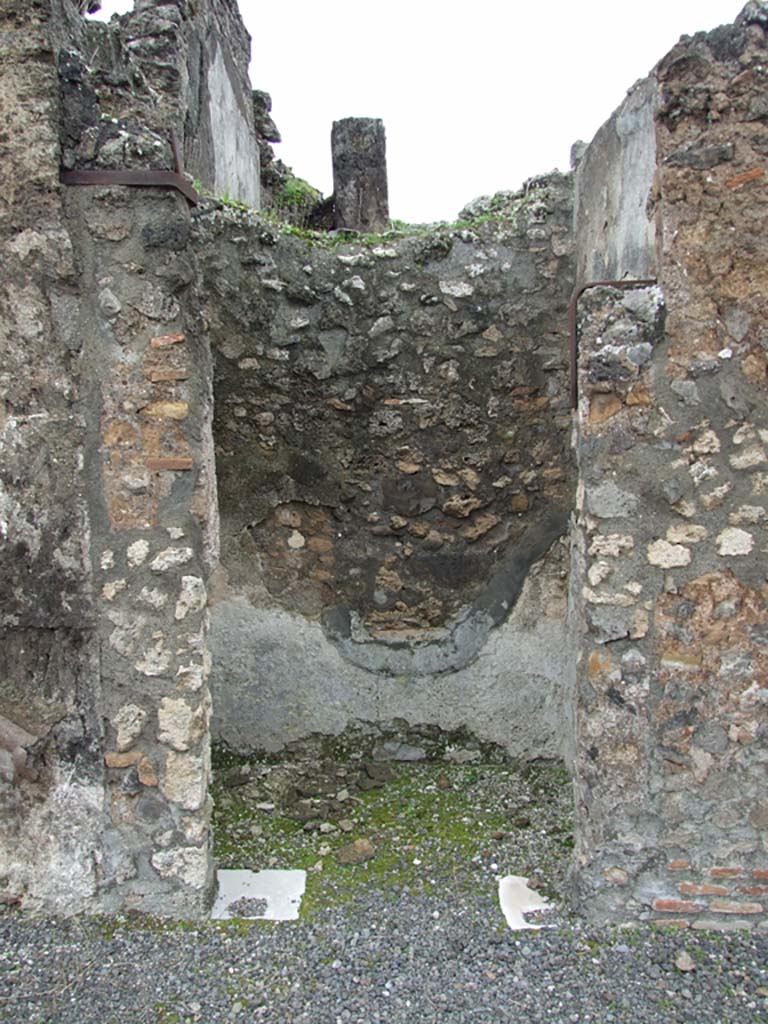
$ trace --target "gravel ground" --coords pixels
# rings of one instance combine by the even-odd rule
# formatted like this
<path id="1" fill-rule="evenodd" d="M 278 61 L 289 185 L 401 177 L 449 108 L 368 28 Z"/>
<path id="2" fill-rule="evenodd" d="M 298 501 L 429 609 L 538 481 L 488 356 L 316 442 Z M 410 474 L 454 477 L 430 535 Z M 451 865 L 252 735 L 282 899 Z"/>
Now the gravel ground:
<path id="1" fill-rule="evenodd" d="M 10 910 L 0 915 L 0 1020 L 36 1024 L 211 1024 L 222 1022 L 353 1024 L 432 1022 L 695 1022 L 699 1024 L 743 1024 L 768 1020 L 768 935 L 696 933 L 646 928 L 598 929 L 571 920 L 556 910 L 545 930 L 513 933 L 505 928 L 496 897 L 496 875 L 539 866 L 538 886 L 555 897 L 562 888 L 569 843 L 564 831 L 569 795 L 561 772 L 546 766 L 520 773 L 507 766 L 414 766 L 352 801 L 353 830 L 320 831 L 317 817 L 308 825 L 286 817 L 279 798 L 272 810 L 256 809 L 267 772 L 263 765 L 250 769 L 261 782 L 219 793 L 219 852 L 225 862 L 241 856 L 240 866 L 296 866 L 296 859 L 310 865 L 306 909 L 297 923 L 166 923 L 142 918 L 35 920 Z M 341 867 L 336 854 L 349 840 L 363 835 L 371 840 L 377 855 L 365 863 Z M 343 792 L 358 793 L 348 772 L 341 780 Z M 321 805 L 329 820 L 335 808 Z"/>

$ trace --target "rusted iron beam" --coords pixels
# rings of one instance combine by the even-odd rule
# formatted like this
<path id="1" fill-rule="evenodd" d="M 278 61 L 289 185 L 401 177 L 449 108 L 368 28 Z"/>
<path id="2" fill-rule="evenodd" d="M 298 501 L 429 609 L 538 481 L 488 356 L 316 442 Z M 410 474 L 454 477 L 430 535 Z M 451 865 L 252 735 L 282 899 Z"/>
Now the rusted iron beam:
<path id="1" fill-rule="evenodd" d="M 139 187 L 154 186 L 175 188 L 184 195 L 191 205 L 197 205 L 199 197 L 196 191 L 184 176 L 172 171 L 137 169 L 133 170 L 75 170 L 61 172 L 60 181 L 66 185 L 104 185 L 108 186 L 121 185 Z"/>
<path id="2" fill-rule="evenodd" d="M 182 193 L 191 205 L 196 206 L 199 201 L 198 193 L 183 174 L 179 143 L 175 131 L 171 130 L 170 138 L 175 170 L 133 169 L 122 169 L 118 170 L 106 169 L 78 170 L 62 171 L 59 180 L 66 185 L 123 185 L 135 187 L 171 187 Z"/>
<path id="3" fill-rule="evenodd" d="M 570 396 L 571 408 L 575 410 L 578 406 L 578 353 L 577 310 L 579 300 L 584 292 L 594 287 L 611 287 L 628 290 L 657 284 L 657 279 L 632 279 L 597 281 L 587 283 L 575 289 L 572 294 L 569 304 L 568 314 L 569 318 L 570 386 Z"/>

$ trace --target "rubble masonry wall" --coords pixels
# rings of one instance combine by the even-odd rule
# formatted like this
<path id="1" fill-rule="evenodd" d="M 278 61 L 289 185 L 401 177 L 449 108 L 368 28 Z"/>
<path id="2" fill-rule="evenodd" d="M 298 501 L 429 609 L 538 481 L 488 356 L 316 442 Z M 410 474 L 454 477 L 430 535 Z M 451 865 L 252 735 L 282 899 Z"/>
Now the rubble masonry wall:
<path id="1" fill-rule="evenodd" d="M 593 251 L 600 208 L 620 185 L 633 139 L 625 124 L 654 123 L 655 161 L 643 219 L 636 208 L 609 224 L 602 251 L 613 253 L 609 276 L 655 275 L 659 285 L 628 292 L 595 288 L 580 301 L 580 399 L 577 422 L 579 489 L 572 589 L 579 647 L 576 700 L 576 889 L 581 909 L 605 920 L 648 919 L 698 928 L 766 927 L 768 808 L 765 800 L 767 665 L 766 660 L 766 356 L 768 336 L 764 299 L 767 280 L 765 158 L 768 151 L 765 60 L 768 19 L 764 8 L 751 3 L 734 25 L 682 40 L 603 128 L 579 167 L 577 192 L 586 230 L 577 222 L 578 265 L 586 274 L 597 262 Z"/>
<path id="2" fill-rule="evenodd" d="M 521 757 L 561 757 L 570 754 L 571 673 L 566 608 L 567 528 L 573 488 L 567 379 L 567 303 L 573 285 L 571 177 L 557 174 L 530 183 L 528 193 L 512 201 L 506 218 L 468 220 L 465 227 L 342 244 L 269 232 L 257 221 L 219 205 L 194 215 L 200 269 L 200 307 L 208 323 L 216 367 L 214 428 L 223 553 L 211 594 L 215 736 L 240 750 L 275 750 L 315 734 L 335 735 L 348 728 L 461 730 Z"/>

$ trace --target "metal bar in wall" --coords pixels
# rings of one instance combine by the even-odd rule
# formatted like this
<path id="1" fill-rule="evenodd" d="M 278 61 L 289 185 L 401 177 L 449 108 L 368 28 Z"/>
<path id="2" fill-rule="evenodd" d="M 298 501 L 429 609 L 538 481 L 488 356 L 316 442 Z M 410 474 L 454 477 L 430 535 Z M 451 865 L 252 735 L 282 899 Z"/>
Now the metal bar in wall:
<path id="1" fill-rule="evenodd" d="M 61 172 L 60 177 L 61 182 L 66 185 L 111 185 L 172 187 L 181 192 L 192 205 L 197 205 L 199 197 L 195 189 L 184 176 L 172 171 L 136 169 L 137 170 L 74 170 Z"/>
<path id="2" fill-rule="evenodd" d="M 61 171 L 60 180 L 65 185 L 125 185 L 135 187 L 170 187 L 180 191 L 193 207 L 199 203 L 198 193 L 187 179 L 183 172 L 180 145 L 175 131 L 171 129 L 170 140 L 175 170 L 133 169 L 90 169 Z"/>

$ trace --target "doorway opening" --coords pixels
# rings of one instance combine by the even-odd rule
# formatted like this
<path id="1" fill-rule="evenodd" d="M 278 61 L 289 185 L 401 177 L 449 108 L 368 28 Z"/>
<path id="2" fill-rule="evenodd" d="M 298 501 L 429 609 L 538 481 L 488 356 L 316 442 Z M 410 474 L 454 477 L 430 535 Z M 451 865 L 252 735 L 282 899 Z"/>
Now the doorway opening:
<path id="1" fill-rule="evenodd" d="M 553 842 L 542 857 L 557 889 L 572 842 L 566 764 L 570 757 L 571 649 L 567 617 L 568 523 L 574 480 L 569 444 L 566 315 L 573 273 L 565 242 L 571 229 L 571 189 L 567 176 L 553 175 L 537 181 L 494 217 L 459 226 L 347 240 L 273 231 L 213 202 L 195 215 L 196 243 L 203 275 L 201 303 L 209 326 L 214 362 L 214 422 L 222 555 L 210 587 L 217 812 L 216 848 L 220 866 L 285 863 L 289 854 L 311 868 L 342 856 L 359 857 L 363 880 L 376 870 L 365 842 L 382 845 L 380 866 L 401 861 L 406 846 L 466 851 L 469 864 L 500 865 L 492 849 L 513 835 L 516 850 L 525 850 L 527 829 Z M 514 868 L 534 870 L 532 853 Z"/>

